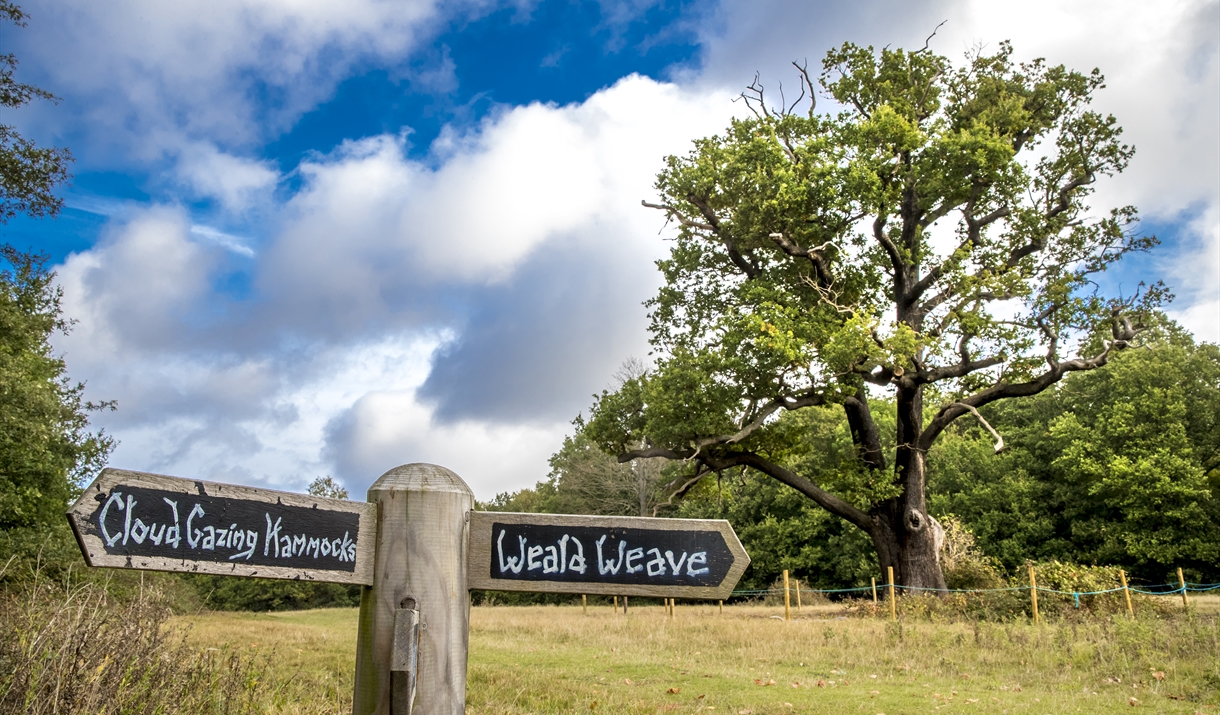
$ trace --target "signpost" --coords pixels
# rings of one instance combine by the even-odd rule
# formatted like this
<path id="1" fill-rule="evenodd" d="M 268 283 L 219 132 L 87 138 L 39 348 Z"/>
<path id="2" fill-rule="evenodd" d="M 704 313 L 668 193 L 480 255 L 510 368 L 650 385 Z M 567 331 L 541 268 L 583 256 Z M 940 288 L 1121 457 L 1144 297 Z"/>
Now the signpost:
<path id="1" fill-rule="evenodd" d="M 482 512 L 470 513 L 470 549 L 467 570 L 469 587 L 489 590 L 717 599 L 727 599 L 750 560 L 727 521 Z"/>
<path id="2" fill-rule="evenodd" d="M 373 579 L 373 539 L 376 526 L 374 508 L 370 504 L 114 469 L 104 469 L 66 514 L 88 565 L 93 566 L 304 580 L 369 585 Z"/>
<path id="3" fill-rule="evenodd" d="M 371 486 L 363 503 L 106 468 L 66 513 L 88 564 L 99 566 L 362 584 L 353 710 L 358 715 L 457 715 L 464 713 L 469 615 L 468 589 L 713 599 L 728 598 L 750 560 L 727 521 L 475 512 L 472 492 L 457 474 L 436 465 L 410 464 L 388 471 Z"/>

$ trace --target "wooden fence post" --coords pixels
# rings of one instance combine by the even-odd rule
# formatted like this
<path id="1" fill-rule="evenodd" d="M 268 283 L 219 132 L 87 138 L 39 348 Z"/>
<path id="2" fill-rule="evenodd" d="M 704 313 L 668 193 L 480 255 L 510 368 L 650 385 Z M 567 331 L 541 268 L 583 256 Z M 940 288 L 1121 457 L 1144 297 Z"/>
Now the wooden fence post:
<path id="1" fill-rule="evenodd" d="M 618 601 L 618 596 L 613 596 L 613 610 L 617 616 L 619 604 Z"/>
<path id="2" fill-rule="evenodd" d="M 628 596 L 624 595 L 623 598 L 623 613 L 625 617 L 628 613 Z"/>
<path id="3" fill-rule="evenodd" d="M 1125 575 L 1125 570 L 1120 570 L 1120 579 L 1126 602 L 1127 609 L 1129 614 L 1129 617 L 1133 619 L 1134 615 L 1128 584 Z"/>
<path id="4" fill-rule="evenodd" d="M 1038 607 L 1036 579 L 1034 566 L 1031 562 L 1028 566 L 1031 595 L 1033 620 L 1036 625 L 1040 622 L 1040 617 Z"/>
<path id="5" fill-rule="evenodd" d="M 888 584 L 888 590 L 891 614 L 891 620 L 896 622 L 896 605 L 894 581 L 893 570 L 893 566 L 887 566 Z"/>
<path id="6" fill-rule="evenodd" d="M 877 593 L 875 577 L 870 578 L 871 584 L 872 595 L 872 599 L 874 606 L 874 616 L 878 605 L 878 597 Z"/>
<path id="7" fill-rule="evenodd" d="M 582 594 L 582 614 L 587 616 L 587 595 Z"/>
<path id="8" fill-rule="evenodd" d="M 1183 606 L 1188 609 L 1189 607 L 1186 585 L 1182 569 L 1178 566 L 1177 573 L 1182 594 Z"/>
<path id="9" fill-rule="evenodd" d="M 723 600 L 719 600 L 718 603 L 718 615 L 722 615 L 723 613 Z"/>
<path id="10" fill-rule="evenodd" d="M 790 620 L 790 599 L 789 576 L 789 572 L 785 569 L 783 572 L 784 594 L 784 602 L 785 610 L 784 617 L 785 621 Z"/>
<path id="11" fill-rule="evenodd" d="M 358 627 L 353 715 L 457 715 L 465 711 L 469 610 L 470 606 L 466 575 L 468 515 L 474 504 L 473 493 L 458 475 L 443 467 L 427 464 L 409 464 L 387 471 L 368 489 L 368 502 L 376 504 L 378 516 L 373 586 L 363 587 Z M 414 704 L 403 702 L 397 676 L 391 672 L 396 613 L 412 598 L 418 611 L 419 642 L 416 663 Z"/>
<path id="12" fill-rule="evenodd" d="M 797 610 L 800 611 L 802 607 L 801 590 L 799 579 L 794 581 L 797 605 Z"/>

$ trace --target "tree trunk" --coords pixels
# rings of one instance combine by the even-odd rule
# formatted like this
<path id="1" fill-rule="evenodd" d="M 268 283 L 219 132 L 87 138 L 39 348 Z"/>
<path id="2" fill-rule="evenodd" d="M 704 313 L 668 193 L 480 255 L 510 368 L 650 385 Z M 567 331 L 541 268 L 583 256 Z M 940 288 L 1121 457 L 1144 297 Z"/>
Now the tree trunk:
<path id="1" fill-rule="evenodd" d="M 918 388 L 898 390 L 897 401 L 897 447 L 895 463 L 895 477 L 902 488 L 901 495 L 880 504 L 873 512 L 875 527 L 869 531 L 878 555 L 882 575 L 888 566 L 894 566 L 895 584 L 922 589 L 944 589 L 946 585 L 939 560 L 939 550 L 943 540 L 943 531 L 938 522 L 927 513 L 925 493 L 925 454 L 916 447 L 922 428 L 922 397 Z"/>

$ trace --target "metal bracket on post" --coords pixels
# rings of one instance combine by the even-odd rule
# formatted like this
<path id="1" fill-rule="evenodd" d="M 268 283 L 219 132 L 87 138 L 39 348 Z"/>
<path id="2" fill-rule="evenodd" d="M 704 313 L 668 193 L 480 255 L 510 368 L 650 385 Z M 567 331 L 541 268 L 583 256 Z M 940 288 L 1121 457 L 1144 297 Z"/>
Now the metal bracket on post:
<path id="1" fill-rule="evenodd" d="M 407 595 L 400 603 L 400 608 L 395 610 L 393 641 L 391 663 L 391 715 L 411 715 L 413 709 L 416 691 L 420 631 L 424 626 L 420 621 L 420 612 L 413 597 Z"/>

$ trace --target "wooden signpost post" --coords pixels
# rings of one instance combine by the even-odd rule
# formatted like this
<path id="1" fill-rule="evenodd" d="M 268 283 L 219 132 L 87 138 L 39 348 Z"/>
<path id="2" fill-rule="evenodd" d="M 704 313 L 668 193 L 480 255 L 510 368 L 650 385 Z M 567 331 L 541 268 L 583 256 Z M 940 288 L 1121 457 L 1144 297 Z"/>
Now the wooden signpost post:
<path id="1" fill-rule="evenodd" d="M 353 710 L 358 715 L 458 715 L 464 712 L 469 618 L 469 589 L 611 595 L 723 600 L 730 595 L 750 560 L 727 521 L 475 512 L 472 492 L 456 473 L 433 464 L 409 464 L 388 471 L 369 488 L 368 504 L 106 468 L 67 513 L 87 563 L 99 566 L 362 584 Z"/>

